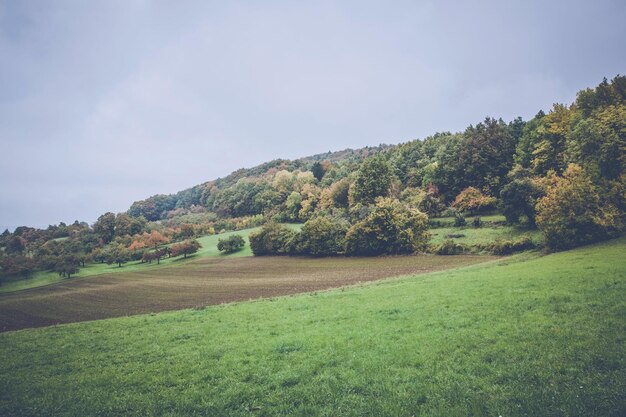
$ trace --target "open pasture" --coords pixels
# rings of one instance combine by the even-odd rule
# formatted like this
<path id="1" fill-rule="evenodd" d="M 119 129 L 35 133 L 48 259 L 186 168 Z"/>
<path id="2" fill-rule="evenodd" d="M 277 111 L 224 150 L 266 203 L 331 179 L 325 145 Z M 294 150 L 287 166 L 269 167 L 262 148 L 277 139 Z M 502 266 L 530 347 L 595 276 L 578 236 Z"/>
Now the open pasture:
<path id="1" fill-rule="evenodd" d="M 626 412 L 626 352 L 625 315 L 626 263 L 623 256 L 626 240 L 620 240 L 542 257 L 525 254 L 475 266 L 329 291 L 197 309 L 112 319 L 0 334 L 0 415 L 15 416 L 61 415 L 66 416 L 423 416 L 624 416 Z M 354 258 L 352 268 L 359 268 L 359 260 Z"/>
<path id="2" fill-rule="evenodd" d="M 174 261 L 171 266 L 94 276 L 87 279 L 69 280 L 52 285 L 12 293 L 0 294 L 0 331 L 4 331 L 66 323 L 172 310 L 320 290 L 395 276 L 424 273 L 468 265 L 494 258 L 483 256 L 459 256 L 451 257 L 429 256 L 407 256 L 368 258 L 323 258 L 319 259 L 284 257 L 226 257 L 196 256 L 194 260 Z"/>

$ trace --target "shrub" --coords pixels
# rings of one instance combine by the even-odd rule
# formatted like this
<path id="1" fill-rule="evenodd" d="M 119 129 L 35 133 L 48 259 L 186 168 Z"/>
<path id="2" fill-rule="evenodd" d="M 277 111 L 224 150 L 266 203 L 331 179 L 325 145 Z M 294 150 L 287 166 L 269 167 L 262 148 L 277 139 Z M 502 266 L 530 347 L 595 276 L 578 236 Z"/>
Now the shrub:
<path id="1" fill-rule="evenodd" d="M 223 238 L 218 239 L 217 247 L 219 251 L 226 253 L 233 253 L 240 250 L 245 246 L 245 242 L 242 236 L 238 235 L 232 235 L 225 239 L 221 239 Z"/>
<path id="2" fill-rule="evenodd" d="M 19 275 L 26 276 L 34 270 L 35 266 L 34 262 L 31 258 L 21 255 L 13 255 L 0 258 L 0 276 L 5 275 L 9 276 L 12 275 Z"/>
<path id="3" fill-rule="evenodd" d="M 497 200 L 495 197 L 485 195 L 479 190 L 473 187 L 468 187 L 461 192 L 456 198 L 451 206 L 460 211 L 477 212 L 488 210 L 495 208 Z"/>
<path id="4" fill-rule="evenodd" d="M 295 248 L 295 240 L 297 233 L 282 225 L 273 222 L 269 222 L 264 225 L 260 231 L 250 233 L 249 238 L 250 246 L 254 255 L 258 256 L 269 255 L 280 255 L 293 253 Z"/>
<path id="5" fill-rule="evenodd" d="M 426 188 L 426 192 L 424 196 L 421 200 L 418 205 L 418 209 L 423 212 L 431 216 L 435 216 L 440 215 L 445 209 L 445 205 L 443 202 L 443 198 L 439 195 L 439 191 L 437 187 L 433 184 L 429 184 Z"/>
<path id="6" fill-rule="evenodd" d="M 454 217 L 454 221 L 453 226 L 456 227 L 461 227 L 466 225 L 466 220 L 464 216 L 459 212 L 455 212 Z"/>
<path id="7" fill-rule="evenodd" d="M 534 248 L 535 244 L 529 236 L 524 236 L 520 238 L 515 240 L 498 240 L 492 244 L 487 247 L 489 251 L 496 255 L 505 255 Z"/>
<path id="8" fill-rule="evenodd" d="M 475 217 L 472 222 L 473 227 L 478 228 L 482 226 L 482 221 L 480 217 Z"/>
<path id="9" fill-rule="evenodd" d="M 462 238 L 466 236 L 465 234 L 449 234 L 445 235 L 446 238 L 451 239 L 458 238 Z"/>
<path id="10" fill-rule="evenodd" d="M 429 219 L 429 220 L 428 224 L 430 228 L 440 228 L 447 227 L 450 225 L 446 222 L 442 221 Z"/>
<path id="11" fill-rule="evenodd" d="M 298 251 L 304 254 L 309 254 L 315 256 L 323 256 L 336 255 L 343 252 L 345 244 L 345 238 L 349 225 L 347 221 L 340 219 L 335 219 L 329 216 L 320 216 L 307 221 L 304 225 L 299 236 Z"/>
<path id="12" fill-rule="evenodd" d="M 375 204 L 364 219 L 354 224 L 348 231 L 346 237 L 346 253 L 352 255 L 368 255 L 391 254 L 412 253 L 426 247 L 429 237 L 427 230 L 428 220 L 426 215 L 413 208 L 408 207 L 396 200 L 389 198 L 378 198 Z"/>
<path id="13" fill-rule="evenodd" d="M 525 216 L 528 220 L 529 226 L 535 226 L 536 212 L 535 207 L 538 199 L 542 196 L 543 191 L 537 182 L 528 177 L 513 178 L 508 184 L 504 186 L 500 193 L 501 202 L 500 207 L 508 223 L 520 223 L 520 216 Z M 519 168 L 516 172 L 521 171 Z"/>
<path id="14" fill-rule="evenodd" d="M 450 239 L 446 239 L 443 243 L 435 247 L 434 252 L 439 255 L 456 255 L 461 254 L 467 251 L 469 249 L 465 245 L 455 242 Z"/>

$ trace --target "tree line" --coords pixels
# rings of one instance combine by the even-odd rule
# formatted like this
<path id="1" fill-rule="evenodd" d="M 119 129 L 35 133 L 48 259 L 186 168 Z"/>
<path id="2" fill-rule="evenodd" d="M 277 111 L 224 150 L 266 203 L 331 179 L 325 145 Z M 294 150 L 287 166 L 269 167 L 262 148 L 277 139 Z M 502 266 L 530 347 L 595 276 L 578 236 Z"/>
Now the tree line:
<path id="1" fill-rule="evenodd" d="M 75 222 L 69 226 L 63 223 L 52 225 L 45 229 L 18 227 L 12 234 L 7 230 L 0 235 L 0 264 L 2 277 L 24 277 L 38 270 L 56 272 L 60 275 L 69 278 L 88 263 L 101 263 L 122 265 L 131 261 L 151 262 L 155 260 L 158 264 L 163 257 L 187 256 L 196 252 L 201 246 L 194 238 L 195 234 L 193 228 L 169 228 L 153 223 L 149 223 L 143 218 L 134 218 L 125 213 L 104 213 L 91 227 L 86 223 Z"/>
<path id="2" fill-rule="evenodd" d="M 503 213 L 509 223 L 542 230 L 549 249 L 560 250 L 617 235 L 623 230 L 625 209 L 626 119 L 626 77 L 618 75 L 611 80 L 604 79 L 598 86 L 580 91 L 571 105 L 555 104 L 547 113 L 540 111 L 529 121 L 518 119 L 508 122 L 490 117 L 457 133 L 444 132 L 404 143 L 321 154 L 293 161 L 275 160 L 250 169 L 240 169 L 226 177 L 201 184 L 173 195 L 158 195 L 133 203 L 127 213 L 105 213 L 91 226 L 85 223 L 61 224 L 43 230 L 24 227 L 0 235 L 0 265 L 3 274 L 18 274 L 35 269 L 52 269 L 70 275 L 73 265 L 115 257 L 102 255 L 128 250 L 132 257 L 159 262 L 163 248 L 150 246 L 145 236 L 157 231 L 170 242 L 190 240 L 197 236 L 264 225 L 262 231 L 249 237 L 254 254 L 367 255 L 421 251 L 428 239 L 428 220 L 443 215 L 456 215 L 461 222 L 463 213 L 479 213 L 496 209 Z M 286 222 L 305 223 L 300 233 L 277 225 Z"/>

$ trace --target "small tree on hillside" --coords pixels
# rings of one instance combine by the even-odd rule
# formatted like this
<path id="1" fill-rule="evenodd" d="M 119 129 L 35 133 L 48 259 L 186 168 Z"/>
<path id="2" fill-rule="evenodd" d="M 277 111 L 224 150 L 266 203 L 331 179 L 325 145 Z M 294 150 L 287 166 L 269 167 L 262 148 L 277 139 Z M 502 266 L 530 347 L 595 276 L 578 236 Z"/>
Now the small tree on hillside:
<path id="1" fill-rule="evenodd" d="M 106 251 L 102 248 L 97 248 L 92 251 L 91 256 L 93 262 L 100 263 L 105 263 L 106 261 Z"/>
<path id="2" fill-rule="evenodd" d="M 54 271 L 60 275 L 64 277 L 70 278 L 72 274 L 78 273 L 80 260 L 77 255 L 67 254 L 58 257 L 56 262 L 54 266 Z"/>
<path id="3" fill-rule="evenodd" d="M 167 237 L 163 236 L 160 232 L 156 231 L 153 231 L 145 237 L 145 242 L 147 245 L 156 249 L 160 245 L 168 243 L 170 241 Z"/>
<path id="4" fill-rule="evenodd" d="M 115 234 L 115 214 L 108 212 L 99 217 L 93 226 L 94 232 L 105 242 L 103 243 L 108 243 L 112 241 Z"/>
<path id="5" fill-rule="evenodd" d="M 217 247 L 219 251 L 226 253 L 232 253 L 241 250 L 245 246 L 245 242 L 242 236 L 238 235 L 232 235 L 227 238 L 223 239 L 218 239 Z"/>
<path id="6" fill-rule="evenodd" d="M 144 262 L 151 263 L 155 258 L 156 260 L 155 253 L 153 252 L 145 252 L 143 253 L 142 262 Z"/>
<path id="7" fill-rule="evenodd" d="M 189 255 L 197 252 L 202 246 L 198 241 L 194 239 L 195 240 L 189 240 L 179 243 L 175 244 L 171 246 L 171 256 L 176 257 L 182 255 L 185 259 Z"/>
<path id="8" fill-rule="evenodd" d="M 116 263 L 120 267 L 131 259 L 131 253 L 124 245 L 117 243 L 111 243 L 104 251 L 105 255 L 105 259 L 107 264 L 111 264 Z"/>
<path id="9" fill-rule="evenodd" d="M 128 250 L 132 252 L 132 258 L 135 260 L 142 259 L 142 263 L 143 261 L 144 263 L 143 258 L 144 253 L 143 250 L 146 246 L 145 242 L 144 242 L 140 240 L 136 240 L 132 242 L 130 246 L 128 246 Z"/>

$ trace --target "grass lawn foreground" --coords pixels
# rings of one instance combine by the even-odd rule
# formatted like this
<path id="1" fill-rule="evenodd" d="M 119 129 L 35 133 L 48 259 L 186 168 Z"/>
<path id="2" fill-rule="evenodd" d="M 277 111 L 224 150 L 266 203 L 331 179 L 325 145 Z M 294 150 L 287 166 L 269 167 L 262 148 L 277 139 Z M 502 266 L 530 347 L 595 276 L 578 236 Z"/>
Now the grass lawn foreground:
<path id="1" fill-rule="evenodd" d="M 625 416 L 626 410 L 626 240 L 622 239 L 541 257 L 524 254 L 488 264 L 322 292 L 152 315 L 136 316 L 0 334 L 0 416 L 42 415 L 269 416 L 283 415 L 368 416 L 434 415 L 439 416 Z"/>

